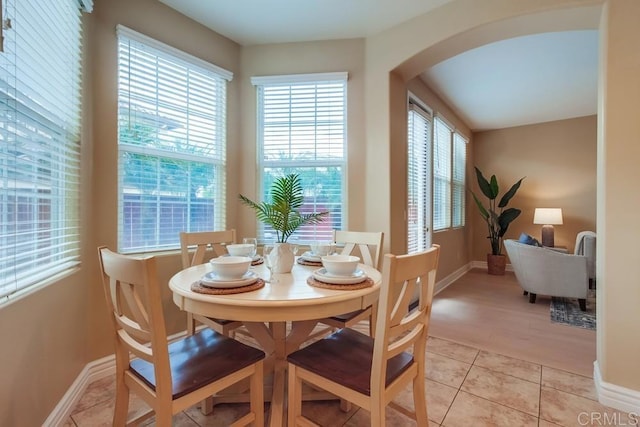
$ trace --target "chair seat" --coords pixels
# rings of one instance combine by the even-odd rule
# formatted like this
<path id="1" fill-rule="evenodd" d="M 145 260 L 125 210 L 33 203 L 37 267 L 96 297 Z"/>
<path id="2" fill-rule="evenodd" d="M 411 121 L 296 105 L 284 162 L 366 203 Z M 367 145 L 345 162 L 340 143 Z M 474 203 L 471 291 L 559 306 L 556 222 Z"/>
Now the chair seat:
<path id="1" fill-rule="evenodd" d="M 210 329 L 203 329 L 202 331 L 170 344 L 168 348 L 172 380 L 173 398 L 176 399 L 193 391 L 251 365 L 265 358 L 265 354 L 261 351 L 224 336 Z M 150 387 L 155 389 L 155 378 L 153 364 L 141 359 L 135 359 L 130 362 L 131 371 Z"/>
<path id="2" fill-rule="evenodd" d="M 342 329 L 325 338 L 289 355 L 287 360 L 293 364 L 365 395 L 370 396 L 370 384 L 374 342 L 372 338 L 359 332 L 349 329 Z M 414 361 L 411 354 L 403 352 L 388 361 L 385 384 L 388 385 L 410 367 Z"/>

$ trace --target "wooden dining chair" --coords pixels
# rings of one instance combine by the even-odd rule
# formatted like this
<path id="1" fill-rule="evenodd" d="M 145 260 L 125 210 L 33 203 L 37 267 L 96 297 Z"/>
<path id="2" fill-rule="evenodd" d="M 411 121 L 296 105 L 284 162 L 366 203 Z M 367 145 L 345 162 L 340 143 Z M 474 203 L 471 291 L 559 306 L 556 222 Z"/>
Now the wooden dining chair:
<path id="1" fill-rule="evenodd" d="M 334 242 L 338 247 L 343 246 L 339 252 L 341 255 L 352 255 L 357 248 L 356 255 L 359 255 L 362 263 L 373 267 L 377 269 L 382 248 L 384 235 L 382 232 L 362 232 L 334 230 L 333 237 Z M 374 308 L 371 306 L 364 309 L 322 319 L 319 322 L 330 326 L 335 329 L 350 327 L 363 320 L 368 319 L 369 323 L 370 336 L 373 336 L 375 327 Z"/>
<path id="2" fill-rule="evenodd" d="M 342 329 L 288 356 L 289 393 L 288 426 L 309 425 L 309 421 L 302 416 L 302 388 L 303 382 L 314 388 L 319 388 L 329 392 L 370 412 L 371 416 L 371 426 L 384 426 L 387 405 L 415 419 L 418 426 L 428 426 L 425 390 L 425 352 L 440 246 L 434 245 L 428 250 L 413 254 L 398 256 L 388 254 L 384 256 L 383 276 L 378 307 L 377 322 L 374 339 L 350 328 Z M 393 402 L 393 398 L 402 392 L 412 382 L 415 412 L 410 411 Z M 417 288 L 419 295 L 418 307 L 412 311 L 408 310 L 409 302 Z"/>
<path id="3" fill-rule="evenodd" d="M 118 254 L 100 246 L 98 250 L 104 291 L 114 330 L 116 365 L 116 397 L 113 426 L 121 426 L 139 423 L 155 414 L 155 425 L 160 426 L 171 426 L 173 415 L 234 384 L 248 379 L 250 386 L 250 411 L 235 422 L 233 426 L 250 425 L 263 426 L 264 418 L 263 373 L 264 352 L 246 345 L 206 328 L 197 333 L 171 343 L 167 339 L 162 305 L 161 288 L 157 278 L 155 257 L 135 258 Z M 152 409 L 134 420 L 128 420 L 129 392 L 137 393 Z"/>
<path id="4" fill-rule="evenodd" d="M 236 242 L 236 234 L 235 229 L 221 231 L 187 232 L 180 232 L 181 254 L 183 269 L 196 265 L 202 264 L 212 258 L 227 254 L 225 246 Z M 206 317 L 187 312 L 187 333 L 194 334 L 197 322 L 201 323 L 226 336 L 233 337 L 233 331 L 242 326 L 242 322 Z"/>

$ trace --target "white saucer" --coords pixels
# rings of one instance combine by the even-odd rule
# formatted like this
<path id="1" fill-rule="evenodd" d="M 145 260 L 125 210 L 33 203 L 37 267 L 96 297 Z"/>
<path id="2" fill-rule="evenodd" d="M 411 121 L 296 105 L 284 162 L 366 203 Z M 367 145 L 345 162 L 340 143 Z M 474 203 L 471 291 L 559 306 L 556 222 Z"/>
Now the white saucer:
<path id="1" fill-rule="evenodd" d="M 366 274 L 362 270 L 358 269 L 350 276 L 341 276 L 333 275 L 328 273 L 325 268 L 321 268 L 314 271 L 313 276 L 319 281 L 331 284 L 353 284 L 360 283 L 366 280 L 367 278 Z"/>
<path id="2" fill-rule="evenodd" d="M 245 286 L 255 283 L 258 280 L 259 276 L 252 271 L 247 271 L 241 278 L 229 280 L 223 280 L 218 277 L 214 272 L 210 272 L 206 274 L 200 279 L 200 283 L 204 286 L 214 288 L 233 288 Z"/>
<path id="3" fill-rule="evenodd" d="M 301 258 L 307 261 L 316 262 L 321 262 L 321 257 L 319 256 L 313 255 L 312 252 L 308 251 L 301 255 Z"/>

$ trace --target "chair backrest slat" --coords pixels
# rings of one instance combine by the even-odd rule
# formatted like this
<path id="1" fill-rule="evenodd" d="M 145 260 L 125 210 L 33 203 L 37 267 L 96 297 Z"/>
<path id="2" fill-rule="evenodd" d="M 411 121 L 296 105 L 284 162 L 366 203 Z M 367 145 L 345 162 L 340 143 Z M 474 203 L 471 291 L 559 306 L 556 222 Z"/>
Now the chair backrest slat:
<path id="1" fill-rule="evenodd" d="M 180 232 L 181 250 L 182 264 L 184 268 L 204 263 L 206 259 L 207 252 L 210 251 L 213 257 L 217 257 L 228 253 L 224 245 L 229 244 L 236 243 L 236 233 L 234 228 L 230 230 L 195 232 Z M 195 246 L 192 257 L 190 255 L 191 248 Z"/>
<path id="2" fill-rule="evenodd" d="M 413 328 L 407 333 L 389 345 L 387 352 L 387 360 L 392 358 L 411 347 L 419 338 L 422 331 L 422 326 L 417 328 Z"/>
<path id="3" fill-rule="evenodd" d="M 125 343 L 129 351 L 138 357 L 143 359 L 153 364 L 153 353 L 152 348 L 147 345 L 145 345 L 140 342 L 132 337 L 132 334 L 127 333 L 124 329 L 118 331 L 118 335 L 124 344 Z"/>
<path id="4" fill-rule="evenodd" d="M 149 321 L 145 306 L 144 305 L 140 298 L 139 291 L 134 284 L 120 282 L 118 287 L 116 284 L 117 293 L 118 291 L 121 297 L 118 300 L 118 304 L 122 305 L 124 301 L 124 307 L 116 307 L 119 314 L 122 315 L 128 310 L 131 318 L 138 326 L 141 331 L 149 332 Z M 114 286 L 112 278 L 112 286 Z"/>
<path id="5" fill-rule="evenodd" d="M 371 381 L 370 386 L 372 390 L 384 390 L 385 374 L 388 360 L 403 351 L 412 350 L 413 356 L 416 361 L 423 362 L 427 336 L 440 247 L 433 244 L 429 250 L 413 254 L 397 256 L 390 254 L 385 255 L 382 273 L 383 279 L 378 304 L 377 321 L 375 331 L 374 349 Z M 409 312 L 408 305 L 417 286 L 419 299 L 417 308 Z"/>
<path id="6" fill-rule="evenodd" d="M 407 314 L 410 303 L 415 293 L 415 290 L 417 286 L 417 280 L 415 279 L 406 280 L 396 288 L 395 287 L 393 298 L 396 302 L 393 308 L 390 320 L 390 326 L 392 327 L 398 325 Z"/>
<path id="7" fill-rule="evenodd" d="M 363 264 L 378 268 L 383 242 L 383 232 L 365 232 L 338 230 L 334 230 L 333 235 L 333 241 L 337 244 L 344 244 L 340 253 L 343 255 L 351 255 L 357 246 Z"/>
<path id="8" fill-rule="evenodd" d="M 151 331 L 141 328 L 139 324 L 132 319 L 126 316 L 117 316 L 116 320 L 118 324 L 126 333 L 134 338 L 139 342 L 143 342 L 145 343 L 151 341 Z"/>

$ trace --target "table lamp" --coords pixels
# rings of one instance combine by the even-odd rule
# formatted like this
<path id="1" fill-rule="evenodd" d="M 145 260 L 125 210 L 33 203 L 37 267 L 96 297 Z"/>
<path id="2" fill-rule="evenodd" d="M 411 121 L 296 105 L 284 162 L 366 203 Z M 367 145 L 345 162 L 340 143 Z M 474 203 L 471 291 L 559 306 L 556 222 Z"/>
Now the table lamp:
<path id="1" fill-rule="evenodd" d="M 542 224 L 542 246 L 554 247 L 554 225 L 563 225 L 562 211 L 561 208 L 536 208 L 534 215 L 534 224 Z"/>

